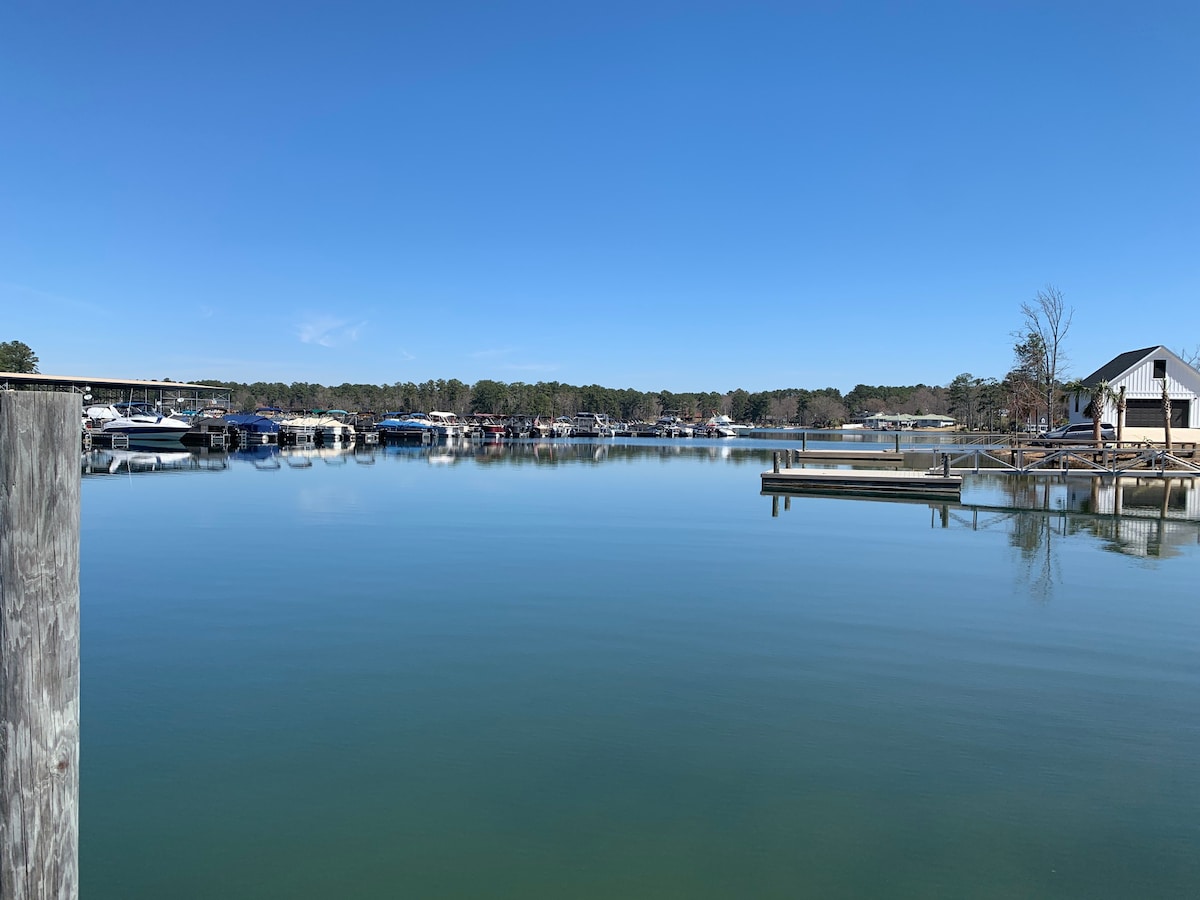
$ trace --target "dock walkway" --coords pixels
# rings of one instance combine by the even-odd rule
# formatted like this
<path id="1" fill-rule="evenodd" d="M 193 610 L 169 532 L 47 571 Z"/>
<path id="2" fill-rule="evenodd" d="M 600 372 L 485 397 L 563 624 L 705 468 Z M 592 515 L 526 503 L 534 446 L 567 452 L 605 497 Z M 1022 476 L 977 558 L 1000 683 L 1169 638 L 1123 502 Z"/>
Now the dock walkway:
<path id="1" fill-rule="evenodd" d="M 908 470 L 901 471 L 856 469 L 789 468 L 781 470 L 762 472 L 762 491 L 767 492 L 791 492 L 848 494 L 862 496 L 945 499 L 960 497 L 963 479 L 958 475 L 931 474 L 924 472 Z"/>
<path id="2" fill-rule="evenodd" d="M 833 462 L 870 462 L 881 465 L 902 465 L 904 461 L 904 452 L 898 453 L 892 450 L 792 450 L 787 452 L 791 453 L 791 459 L 803 462 L 807 460 Z"/>

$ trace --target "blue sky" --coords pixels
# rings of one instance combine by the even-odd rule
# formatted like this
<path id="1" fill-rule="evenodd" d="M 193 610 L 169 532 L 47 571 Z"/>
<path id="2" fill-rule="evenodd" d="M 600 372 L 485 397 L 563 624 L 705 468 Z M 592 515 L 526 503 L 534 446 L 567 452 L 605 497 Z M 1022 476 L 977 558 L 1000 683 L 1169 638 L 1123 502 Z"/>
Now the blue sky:
<path id="1" fill-rule="evenodd" d="M 562 382 L 680 391 L 949 382 L 958 373 L 1003 377 L 1023 303 L 1052 283 L 1076 311 L 1067 344 L 1077 376 L 1127 349 L 1164 343 L 1177 350 L 1200 344 L 1200 5 L 1189 3 L 512 2 L 240 3 L 6 3 L 0 14 L 0 339 L 29 343 L 47 373 L 121 377 L 387 383 L 443 378 Z"/>

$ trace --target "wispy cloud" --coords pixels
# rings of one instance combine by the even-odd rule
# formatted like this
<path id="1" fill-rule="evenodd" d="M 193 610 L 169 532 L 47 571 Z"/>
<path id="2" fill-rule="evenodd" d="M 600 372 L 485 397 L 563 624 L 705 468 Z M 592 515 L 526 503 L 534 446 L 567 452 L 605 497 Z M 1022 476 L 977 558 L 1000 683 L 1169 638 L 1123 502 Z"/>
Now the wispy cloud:
<path id="1" fill-rule="evenodd" d="M 65 307 L 77 311 L 93 313 L 102 313 L 106 311 L 101 305 L 88 301 L 78 300 L 43 291 L 24 285 L 14 283 L 0 282 L 0 297 L 8 295 L 25 302 L 49 303 L 61 307 Z"/>
<path id="2" fill-rule="evenodd" d="M 352 324 L 346 320 L 327 316 L 316 315 L 303 320 L 297 324 L 297 336 L 302 343 L 313 344 L 330 348 L 344 346 L 357 340 L 361 331 L 368 322 L 364 321 Z"/>
<path id="3" fill-rule="evenodd" d="M 561 366 L 556 363 L 532 363 L 518 364 L 514 363 L 503 366 L 505 370 L 520 371 L 545 372 L 558 370 Z"/>
<path id="4" fill-rule="evenodd" d="M 477 351 L 467 354 L 471 358 L 493 358 L 506 355 L 514 352 L 515 348 L 511 347 L 504 347 L 500 348 L 494 348 Z"/>

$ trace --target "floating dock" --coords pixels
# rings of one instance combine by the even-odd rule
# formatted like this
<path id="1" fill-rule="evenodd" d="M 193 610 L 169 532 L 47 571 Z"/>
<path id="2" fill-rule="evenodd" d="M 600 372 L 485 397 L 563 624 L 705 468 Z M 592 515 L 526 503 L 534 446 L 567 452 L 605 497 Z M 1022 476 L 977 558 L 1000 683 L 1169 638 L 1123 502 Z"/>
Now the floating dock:
<path id="1" fill-rule="evenodd" d="M 767 492 L 843 494 L 860 496 L 929 499 L 960 498 L 962 488 L 962 477 L 958 475 L 931 474 L 908 470 L 902 471 L 855 469 L 791 468 L 762 473 L 762 491 Z"/>
<path id="2" fill-rule="evenodd" d="M 792 454 L 790 459 L 800 461 L 852 462 L 870 462 L 880 465 L 903 465 L 905 454 L 889 450 L 792 450 L 783 452 Z"/>

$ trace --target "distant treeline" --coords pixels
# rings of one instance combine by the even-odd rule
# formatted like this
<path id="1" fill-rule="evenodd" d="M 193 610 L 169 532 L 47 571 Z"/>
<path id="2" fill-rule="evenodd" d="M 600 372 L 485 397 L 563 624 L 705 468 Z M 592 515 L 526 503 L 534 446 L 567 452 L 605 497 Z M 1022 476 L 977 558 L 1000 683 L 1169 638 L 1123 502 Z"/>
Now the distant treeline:
<path id="1" fill-rule="evenodd" d="M 303 383 L 243 383 L 201 379 L 201 383 L 217 385 L 230 389 L 232 405 L 244 411 L 267 405 L 287 409 L 338 408 L 356 412 L 418 411 L 441 410 L 464 413 L 525 414 L 547 416 L 571 415 L 582 411 L 604 413 L 622 421 L 651 420 L 668 412 L 688 419 L 723 413 L 740 422 L 792 424 L 811 426 L 839 424 L 858 414 L 878 412 L 923 414 L 952 412 L 950 389 L 936 386 L 881 386 L 859 385 L 845 395 L 836 388 L 807 389 L 793 388 L 756 392 L 737 389 L 726 392 L 699 392 L 641 391 L 592 385 L 578 386 L 556 382 L 510 383 L 484 379 L 470 385 L 456 379 L 381 385 L 345 383 L 337 386 Z"/>

